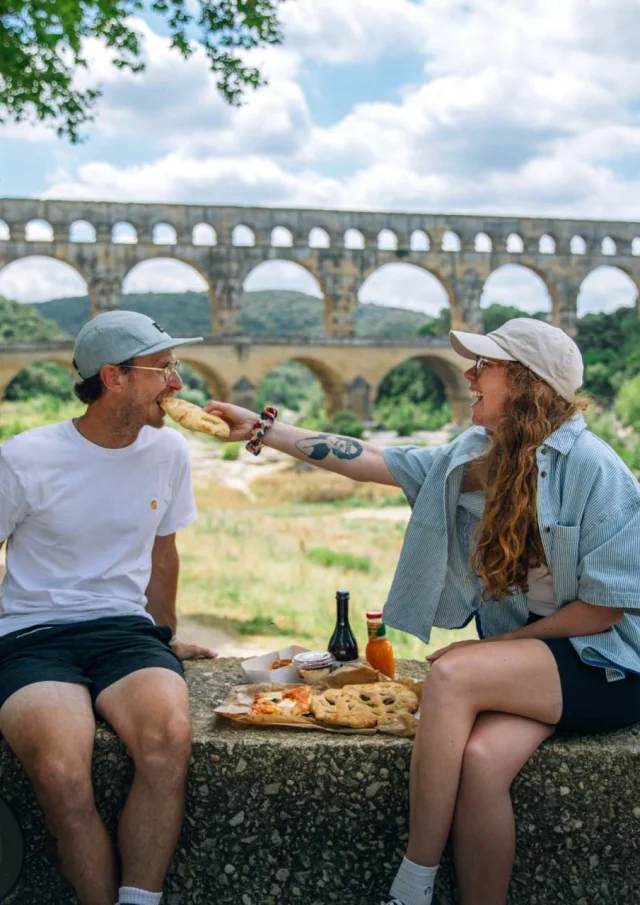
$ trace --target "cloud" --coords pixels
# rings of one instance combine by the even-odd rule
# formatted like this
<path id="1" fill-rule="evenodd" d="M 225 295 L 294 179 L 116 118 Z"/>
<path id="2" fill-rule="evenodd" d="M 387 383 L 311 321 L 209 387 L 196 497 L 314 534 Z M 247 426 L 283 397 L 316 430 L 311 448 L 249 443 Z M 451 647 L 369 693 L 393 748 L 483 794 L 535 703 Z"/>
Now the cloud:
<path id="1" fill-rule="evenodd" d="M 511 0 L 299 0 L 281 5 L 285 45 L 261 49 L 247 58 L 262 64 L 270 85 L 247 95 L 245 106 L 233 111 L 221 100 L 201 49 L 186 64 L 146 22 L 138 21 L 148 60 L 147 73 L 136 76 L 112 68 L 106 50 L 94 45 L 90 78 L 103 80 L 104 96 L 94 131 L 100 152 L 91 154 L 91 141 L 82 155 L 53 155 L 45 197 L 260 205 L 634 219 L 640 206 L 640 61 L 636 50 L 640 35 L 640 18 L 632 0 Z M 322 72 L 335 65 L 346 72 L 381 61 L 381 74 L 399 51 L 423 56 L 424 80 L 405 86 L 395 102 L 357 103 L 329 126 L 314 119 L 313 98 L 304 95 L 305 73 L 314 66 L 314 85 L 322 85 Z M 388 296 L 401 301 L 423 295 L 405 276 L 387 280 Z M 524 283 L 517 292 L 515 281 L 504 293 L 530 299 Z M 127 162 L 125 147 L 137 147 L 136 161 Z"/>

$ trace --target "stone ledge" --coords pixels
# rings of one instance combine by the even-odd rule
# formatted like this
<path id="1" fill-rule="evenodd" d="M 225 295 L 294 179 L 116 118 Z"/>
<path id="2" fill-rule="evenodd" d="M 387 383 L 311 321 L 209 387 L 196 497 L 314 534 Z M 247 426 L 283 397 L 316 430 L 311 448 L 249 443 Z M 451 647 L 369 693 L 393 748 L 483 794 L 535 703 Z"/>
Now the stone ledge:
<path id="1" fill-rule="evenodd" d="M 337 736 L 324 733 L 238 727 L 212 715 L 212 709 L 240 679 L 239 660 L 223 660 L 188 664 L 194 724 L 194 744 L 185 824 L 166 887 L 166 905 L 375 905 L 387 889 L 403 853 L 407 835 L 409 740 L 375 736 Z M 554 738 L 542 747 L 513 785 L 518 829 L 518 854 L 509 905 L 632 905 L 640 902 L 640 731 L 636 729 L 595 738 Z M 24 837 L 26 862 L 16 888 L 1 901 L 13 905 L 72 905 L 74 898 L 56 870 L 42 817 L 22 769 L 4 742 L 0 748 L 0 795 L 18 818 Z M 98 727 L 93 765 L 98 808 L 112 832 L 131 780 L 132 768 L 123 746 L 105 725 Z M 448 859 L 439 875 L 438 904 L 449 905 L 457 900 Z M 421 676 L 424 664 L 406 661 L 399 666 L 402 674 Z"/>

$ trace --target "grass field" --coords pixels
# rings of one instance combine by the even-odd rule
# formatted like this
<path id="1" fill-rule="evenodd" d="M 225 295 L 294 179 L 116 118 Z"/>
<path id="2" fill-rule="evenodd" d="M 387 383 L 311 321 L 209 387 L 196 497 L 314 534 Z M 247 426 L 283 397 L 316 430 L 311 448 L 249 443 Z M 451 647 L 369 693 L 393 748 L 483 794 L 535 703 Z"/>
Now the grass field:
<path id="1" fill-rule="evenodd" d="M 301 472 L 291 469 L 256 480 L 250 485 L 259 501 L 253 504 L 243 495 L 212 482 L 195 488 L 200 517 L 196 524 L 180 534 L 179 542 L 182 566 L 179 595 L 179 611 L 204 625 L 212 626 L 255 642 L 256 650 L 269 650 L 295 642 L 313 648 L 325 649 L 335 621 L 335 590 L 346 587 L 351 593 L 350 621 L 363 652 L 366 643 L 365 610 L 384 604 L 400 551 L 409 510 L 397 488 L 358 484 L 322 471 Z M 420 640 L 391 629 L 390 636 L 398 657 L 422 657 L 428 649 Z M 464 637 L 476 637 L 471 625 L 463 632 L 434 631 L 430 650 Z"/>

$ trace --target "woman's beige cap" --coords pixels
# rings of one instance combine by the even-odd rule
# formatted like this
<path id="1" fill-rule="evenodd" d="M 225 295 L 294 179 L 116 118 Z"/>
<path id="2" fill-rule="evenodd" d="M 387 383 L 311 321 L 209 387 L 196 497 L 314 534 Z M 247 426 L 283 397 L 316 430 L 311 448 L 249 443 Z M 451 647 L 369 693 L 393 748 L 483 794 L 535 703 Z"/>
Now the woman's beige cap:
<path id="1" fill-rule="evenodd" d="M 564 331 L 545 322 L 531 318 L 515 318 L 508 321 L 498 329 L 486 335 L 451 330 L 449 336 L 452 347 L 462 357 L 470 359 L 481 357 L 497 360 L 516 361 L 524 365 L 547 383 L 567 401 L 571 401 L 583 382 L 583 360 L 578 346 Z"/>

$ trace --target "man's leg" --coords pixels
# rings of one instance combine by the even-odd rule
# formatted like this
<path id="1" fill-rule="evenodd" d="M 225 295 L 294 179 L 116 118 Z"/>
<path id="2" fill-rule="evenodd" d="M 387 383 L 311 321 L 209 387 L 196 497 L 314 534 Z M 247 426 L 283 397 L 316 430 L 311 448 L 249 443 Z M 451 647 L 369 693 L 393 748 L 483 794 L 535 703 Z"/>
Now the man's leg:
<path id="1" fill-rule="evenodd" d="M 73 886 L 82 905 L 112 905 L 116 900 L 117 881 L 113 847 L 105 828 L 96 810 L 91 780 L 91 763 L 95 732 L 95 723 L 89 692 L 84 686 L 62 682 L 39 682 L 24 687 L 10 696 L 0 710 L 0 731 L 24 767 L 32 783 L 49 828 L 56 839 L 62 872 Z"/>
<path id="2" fill-rule="evenodd" d="M 169 669 L 151 667 L 133 672 L 104 689 L 95 700 L 96 711 L 108 721 L 129 749 L 135 765 L 135 775 L 130 794 L 122 814 L 118 834 L 122 866 L 122 885 L 148 891 L 161 891 L 183 821 L 186 778 L 191 748 L 191 730 L 187 687 L 183 678 Z"/>

